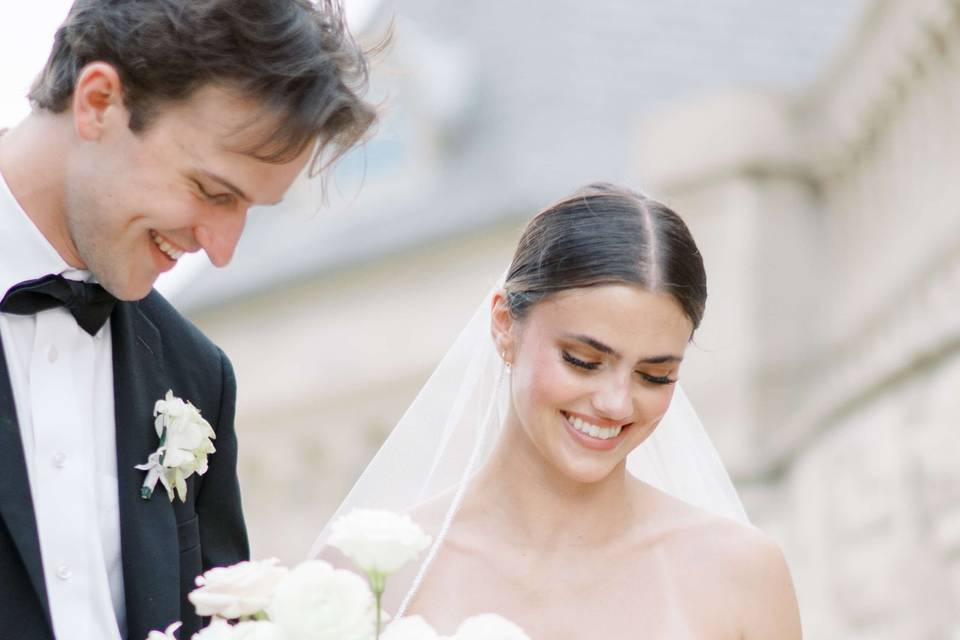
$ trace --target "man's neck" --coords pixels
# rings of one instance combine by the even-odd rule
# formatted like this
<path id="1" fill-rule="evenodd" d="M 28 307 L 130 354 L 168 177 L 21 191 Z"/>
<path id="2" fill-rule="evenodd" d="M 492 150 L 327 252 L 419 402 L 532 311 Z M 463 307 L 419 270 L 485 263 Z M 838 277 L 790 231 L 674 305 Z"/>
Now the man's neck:
<path id="1" fill-rule="evenodd" d="M 68 230 L 65 205 L 66 161 L 70 131 L 64 130 L 70 123 L 64 116 L 34 112 L 13 128 L 3 131 L 0 137 L 0 176 L 6 183 L 14 197 L 37 228 L 69 265 L 78 268 L 83 266 L 75 254 Z"/>

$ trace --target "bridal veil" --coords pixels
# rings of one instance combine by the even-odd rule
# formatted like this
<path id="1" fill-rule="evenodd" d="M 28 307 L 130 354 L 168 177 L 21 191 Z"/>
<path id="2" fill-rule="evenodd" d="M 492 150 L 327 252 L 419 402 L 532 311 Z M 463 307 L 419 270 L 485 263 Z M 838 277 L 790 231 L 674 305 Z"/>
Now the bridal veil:
<path id="1" fill-rule="evenodd" d="M 436 555 L 457 512 L 466 486 L 494 448 L 508 401 L 507 371 L 493 344 L 490 331 L 491 290 L 334 515 L 330 522 L 356 508 L 381 508 L 403 513 L 441 495 L 448 503 L 441 528 L 435 532 L 433 545 L 421 560 L 421 566 L 397 614 L 401 615 Z M 747 522 L 747 517 L 731 481 L 700 420 L 679 384 L 666 414 L 653 434 L 627 457 L 628 473 L 679 499 L 719 515 Z M 310 551 L 310 558 L 320 554 L 329 533 L 329 522 Z"/>

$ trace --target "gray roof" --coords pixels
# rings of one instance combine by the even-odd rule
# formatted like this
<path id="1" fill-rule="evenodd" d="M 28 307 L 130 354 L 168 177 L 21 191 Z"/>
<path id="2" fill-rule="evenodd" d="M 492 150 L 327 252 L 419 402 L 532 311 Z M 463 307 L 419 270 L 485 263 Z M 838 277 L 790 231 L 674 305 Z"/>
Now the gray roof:
<path id="1" fill-rule="evenodd" d="M 682 3 L 659 0 L 526 0 L 519 2 L 468 0 L 406 0 L 393 6 L 384 1 L 381 11 L 397 14 L 393 47 L 373 68 L 373 96 L 385 100 L 385 116 L 377 135 L 366 147 L 345 160 L 332 179 L 327 205 L 321 206 L 319 182 L 297 184 L 282 206 L 253 214 L 232 265 L 215 271 L 202 260 L 181 266 L 159 284 L 180 308 L 196 309 L 393 252 L 403 251 L 452 234 L 470 232 L 508 216 L 526 216 L 584 183 L 596 180 L 622 181 L 631 176 L 630 158 L 640 143 L 635 133 L 638 120 L 653 111 L 712 92 L 737 88 L 762 88 L 790 92 L 808 86 L 851 29 L 866 0 L 688 0 Z"/>

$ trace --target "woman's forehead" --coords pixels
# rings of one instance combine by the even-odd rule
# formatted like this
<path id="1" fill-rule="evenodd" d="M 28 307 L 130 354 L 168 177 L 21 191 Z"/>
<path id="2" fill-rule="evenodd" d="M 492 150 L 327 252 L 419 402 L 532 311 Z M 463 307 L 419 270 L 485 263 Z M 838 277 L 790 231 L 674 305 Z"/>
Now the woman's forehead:
<path id="1" fill-rule="evenodd" d="M 657 345 L 682 350 L 694 329 L 679 303 L 670 294 L 648 291 L 638 286 L 614 284 L 566 290 L 536 304 L 528 319 L 544 332 L 556 335 L 579 335 L 588 336 L 618 350 L 633 351 L 640 345 L 650 346 Z"/>

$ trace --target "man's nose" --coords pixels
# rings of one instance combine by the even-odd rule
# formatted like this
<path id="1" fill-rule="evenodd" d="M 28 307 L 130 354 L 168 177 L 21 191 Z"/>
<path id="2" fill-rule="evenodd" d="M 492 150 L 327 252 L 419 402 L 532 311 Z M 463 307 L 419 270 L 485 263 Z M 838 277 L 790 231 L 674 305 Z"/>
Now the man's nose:
<path id="1" fill-rule="evenodd" d="M 228 212 L 222 212 L 209 216 L 203 221 L 194 227 L 194 236 L 197 242 L 206 253 L 211 262 L 217 267 L 225 267 L 232 258 L 243 231 L 247 216 L 247 209 L 240 210 Z"/>

